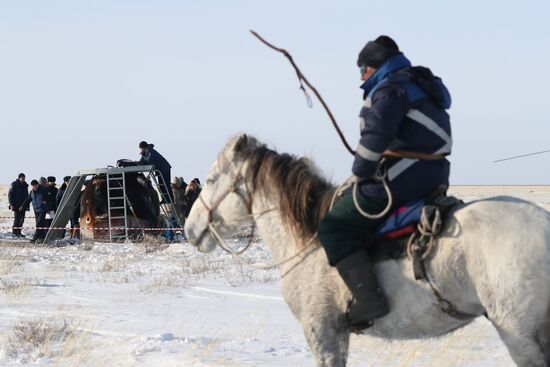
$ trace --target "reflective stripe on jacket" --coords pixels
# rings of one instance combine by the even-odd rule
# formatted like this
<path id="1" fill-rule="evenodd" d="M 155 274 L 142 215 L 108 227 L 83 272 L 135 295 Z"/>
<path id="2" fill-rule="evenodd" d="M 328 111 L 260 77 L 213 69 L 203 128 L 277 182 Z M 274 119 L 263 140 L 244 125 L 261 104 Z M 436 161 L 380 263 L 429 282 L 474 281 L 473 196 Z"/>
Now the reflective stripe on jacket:
<path id="1" fill-rule="evenodd" d="M 367 179 L 361 186 L 361 192 L 367 196 L 386 197 L 381 184 L 372 179 L 379 168 L 383 152 L 387 149 L 394 150 L 401 150 L 431 154 L 450 155 L 452 146 L 452 139 L 449 116 L 445 109 L 450 108 L 450 95 L 440 79 L 432 75 L 429 69 L 418 67 L 412 69 L 410 63 L 403 54 L 398 54 L 382 65 L 362 86 L 365 92 L 364 97 L 365 101 L 360 113 L 361 137 L 357 148 L 352 170 L 356 176 Z M 433 161 L 403 158 L 385 158 L 384 165 L 392 194 L 396 200 L 401 201 L 416 199 L 427 195 L 441 185 L 448 185 L 450 163 L 445 159 Z"/>

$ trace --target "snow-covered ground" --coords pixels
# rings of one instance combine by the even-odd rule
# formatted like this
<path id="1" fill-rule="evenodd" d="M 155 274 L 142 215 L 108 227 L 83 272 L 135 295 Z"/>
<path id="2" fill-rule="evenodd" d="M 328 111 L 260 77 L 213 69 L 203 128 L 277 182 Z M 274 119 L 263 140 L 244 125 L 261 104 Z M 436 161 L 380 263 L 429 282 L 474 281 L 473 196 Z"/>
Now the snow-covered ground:
<path id="1" fill-rule="evenodd" d="M 278 283 L 278 271 L 263 271 L 239 263 L 220 251 L 209 254 L 200 254 L 187 244 L 156 245 L 152 244 L 107 244 L 91 243 L 53 247 L 35 247 L 23 242 L 16 243 L 0 240 L 0 365 L 5 366 L 254 366 L 313 366 L 314 362 L 303 337 L 301 329 L 282 299 Z M 497 334 L 486 320 L 480 319 L 469 326 L 439 339 L 393 342 L 362 336 L 352 337 L 349 366 L 509 366 L 513 364 Z M 467 200 L 498 194 L 511 194 L 531 200 L 546 208 L 550 203 L 550 187 L 488 187 L 464 186 L 452 188 L 453 193 Z M 243 257 L 254 263 L 268 264 L 271 256 L 259 242 Z M 5 186 L 0 186 L 0 216 L 8 216 Z M 10 219 L 0 219 L 0 238 L 9 236 Z M 32 225 L 32 218 L 26 220 L 26 225 Z"/>

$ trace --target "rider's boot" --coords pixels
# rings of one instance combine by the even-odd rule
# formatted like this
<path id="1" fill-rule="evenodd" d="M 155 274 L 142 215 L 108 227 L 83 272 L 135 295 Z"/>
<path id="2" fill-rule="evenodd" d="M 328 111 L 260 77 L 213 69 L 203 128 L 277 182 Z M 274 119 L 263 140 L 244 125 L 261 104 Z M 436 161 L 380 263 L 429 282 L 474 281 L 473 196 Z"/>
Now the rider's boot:
<path id="1" fill-rule="evenodd" d="M 351 255 L 338 262 L 336 266 L 341 276 L 353 295 L 353 299 L 349 302 L 347 313 L 348 322 L 352 328 L 361 329 L 369 327 L 374 319 L 379 318 L 389 313 L 389 306 L 386 298 L 379 286 L 373 269 L 373 265 L 365 250 Z"/>

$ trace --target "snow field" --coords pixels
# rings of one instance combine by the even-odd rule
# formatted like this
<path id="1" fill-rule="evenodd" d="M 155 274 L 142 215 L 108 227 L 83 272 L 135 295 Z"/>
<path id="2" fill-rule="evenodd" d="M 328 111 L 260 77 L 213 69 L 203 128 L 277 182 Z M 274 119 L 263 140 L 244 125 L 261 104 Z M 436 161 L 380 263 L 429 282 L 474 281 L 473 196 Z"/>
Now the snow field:
<path id="1" fill-rule="evenodd" d="M 203 255 L 187 244 L 112 244 L 90 243 L 52 247 L 37 247 L 21 242 L 15 243 L 1 240 L 9 236 L 10 231 L 3 228 L 0 232 L 0 366 L 38 366 L 314 366 L 314 361 L 308 349 L 300 326 L 291 314 L 281 296 L 278 271 L 259 270 L 237 261 L 221 251 Z M 392 342 L 363 336 L 352 336 L 349 366 L 514 366 L 490 322 L 480 318 L 472 324 L 447 336 L 436 339 Z M 550 189 L 546 187 L 471 187 L 452 188 L 457 195 L 469 200 L 499 193 L 512 194 L 534 201 L 545 207 L 550 201 Z M 255 243 L 243 258 L 251 263 L 270 264 L 270 254 L 261 243 Z M 8 215 L 4 195 L 0 192 L 0 215 Z M 10 226 L 10 219 L 1 219 L 0 226 Z M 245 244 L 235 240 L 231 243 L 237 248 Z M 28 218 L 26 224 L 32 224 L 32 218 Z"/>

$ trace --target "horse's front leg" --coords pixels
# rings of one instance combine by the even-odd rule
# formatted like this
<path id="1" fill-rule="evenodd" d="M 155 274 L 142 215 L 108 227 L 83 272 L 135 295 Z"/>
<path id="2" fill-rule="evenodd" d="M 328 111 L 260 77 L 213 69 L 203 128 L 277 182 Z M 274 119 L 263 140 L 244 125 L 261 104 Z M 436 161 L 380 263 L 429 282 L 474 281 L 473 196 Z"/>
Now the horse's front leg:
<path id="1" fill-rule="evenodd" d="M 314 355 L 318 366 L 329 367 L 345 367 L 348 354 L 350 333 L 345 322 L 345 317 L 342 315 L 324 315 L 317 313 L 312 313 L 308 319 L 302 322 L 305 336 L 311 350 Z"/>

